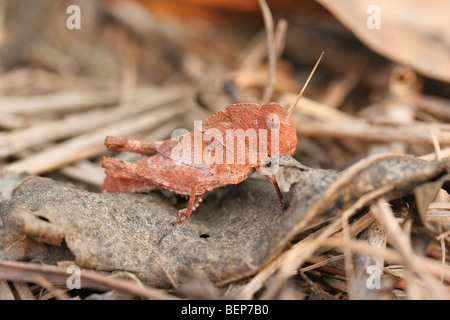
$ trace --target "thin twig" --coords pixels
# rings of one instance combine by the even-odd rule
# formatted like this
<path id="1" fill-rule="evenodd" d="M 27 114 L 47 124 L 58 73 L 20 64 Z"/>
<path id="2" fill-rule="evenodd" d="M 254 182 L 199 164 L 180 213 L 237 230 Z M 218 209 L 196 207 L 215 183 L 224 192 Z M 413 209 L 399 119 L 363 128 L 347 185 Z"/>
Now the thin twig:
<path id="1" fill-rule="evenodd" d="M 275 39 L 276 59 L 277 64 L 278 62 L 281 58 L 285 45 L 285 41 L 287 30 L 288 24 L 286 20 L 281 18 L 278 22 L 277 27 L 275 33 Z"/>
<path id="2" fill-rule="evenodd" d="M 50 94 L 25 97 L 4 97 L 0 99 L 0 108 L 4 113 L 23 114 L 30 114 L 48 112 L 64 112 L 81 110 L 94 107 L 112 105 L 118 103 L 118 98 L 117 90 L 110 90 L 82 91 L 76 92 L 72 91 L 68 92 L 59 92 Z"/>
<path id="3" fill-rule="evenodd" d="M 253 281 L 257 282 L 261 284 L 274 272 L 279 268 L 279 275 L 270 286 L 266 295 L 267 298 L 275 295 L 280 291 L 288 277 L 303 264 L 306 259 L 319 247 L 315 245 L 316 240 L 328 238 L 341 224 L 341 219 L 337 219 L 318 233 L 316 239 L 308 238 L 297 243 L 287 251 L 281 255 L 266 267 L 272 272 L 259 273 L 255 278 L 250 281 L 248 285 L 253 287 L 256 285 Z M 349 208 L 341 214 L 347 219 L 355 212 L 369 202 L 377 198 L 391 190 L 392 186 L 387 186 L 376 190 L 375 190 L 361 197 Z M 268 277 L 265 279 L 261 277 Z M 261 273 L 262 275 L 258 277 Z"/>
<path id="4" fill-rule="evenodd" d="M 267 4 L 265 0 L 259 0 L 259 4 L 261 8 L 266 31 L 267 41 L 268 58 L 269 64 L 269 74 L 266 86 L 263 95 L 262 99 L 263 103 L 269 102 L 272 96 L 274 89 L 274 85 L 276 82 L 276 50 L 274 38 L 274 23 L 272 15 L 270 9 Z"/>
<path id="5" fill-rule="evenodd" d="M 427 286 L 428 292 L 429 298 L 440 299 L 444 297 L 449 296 L 448 292 L 430 275 L 426 267 L 419 261 L 418 256 L 414 253 L 409 240 L 409 235 L 403 232 L 397 222 L 388 204 L 381 200 L 375 205 L 371 206 L 371 210 L 376 218 L 384 227 L 387 231 L 389 238 L 394 246 L 397 248 L 408 268 L 408 269 L 421 278 Z"/>
<path id="6" fill-rule="evenodd" d="M 429 161 L 433 161 L 436 160 L 436 153 L 435 151 L 421 156 L 420 157 L 421 159 Z M 440 156 L 443 158 L 450 157 L 450 149 L 448 146 L 447 148 L 441 149 L 440 152 Z"/>
<path id="7" fill-rule="evenodd" d="M 75 137 L 45 150 L 18 161 L 9 164 L 1 168 L 5 171 L 24 172 L 28 172 L 32 174 L 41 174 L 64 166 L 105 152 L 104 141 L 105 137 L 109 135 L 123 136 L 148 129 L 158 125 L 170 119 L 184 110 L 181 106 L 174 108 L 168 108 L 164 110 L 151 111 L 138 116 L 128 118 L 97 130 L 86 134 Z"/>
<path id="8" fill-rule="evenodd" d="M 52 141 L 79 135 L 126 118 L 157 107 L 166 104 L 173 102 L 189 95 L 190 90 L 185 87 L 172 87 L 168 89 L 146 88 L 141 88 L 139 92 L 139 99 L 132 107 L 126 104 L 103 110 L 93 110 L 68 116 L 57 121 L 49 122 L 42 122 L 28 128 L 13 131 L 0 135 L 0 158 L 9 156 L 27 148 Z"/>
<path id="9" fill-rule="evenodd" d="M 36 300 L 36 299 L 27 283 L 26 283 L 22 281 L 12 281 L 11 284 L 13 286 L 15 294 L 16 294 L 18 299 L 23 300 Z"/>
<path id="10" fill-rule="evenodd" d="M 300 269 L 299 272 L 305 272 L 311 271 L 315 269 L 326 265 L 332 262 L 334 262 L 340 260 L 344 258 L 344 254 L 340 255 L 338 255 L 324 260 L 311 265 Z M 291 275 L 296 275 L 298 272 L 296 272 Z"/>
<path id="11" fill-rule="evenodd" d="M 30 282 L 38 281 L 36 277 L 42 277 L 46 279 L 47 283 L 65 284 L 69 275 L 66 268 L 59 267 L 25 262 L 0 260 L 0 278 Z M 156 299 L 160 300 L 175 299 L 177 298 L 168 294 L 161 290 L 149 287 L 143 287 L 141 284 L 106 276 L 93 271 L 85 270 L 80 270 L 80 283 L 81 287 L 103 290 L 120 290 L 147 299 Z"/>
<path id="12" fill-rule="evenodd" d="M 306 97 L 302 97 L 301 101 L 297 105 L 297 109 L 299 109 L 301 114 L 307 116 L 315 118 L 324 121 L 337 121 L 346 119 L 350 120 L 354 118 L 346 113 L 314 100 L 310 99 Z M 294 100 L 296 99 L 297 95 L 293 94 L 285 94 L 280 100 L 280 105 L 292 105 Z M 303 120 L 299 117 L 295 117 L 295 114 L 293 114 L 294 121 L 300 125 Z"/>
<path id="13" fill-rule="evenodd" d="M 450 235 L 450 230 L 449 230 L 445 232 L 440 234 L 441 235 L 439 235 L 434 238 L 438 241 L 442 239 L 444 239 Z"/>
<path id="14" fill-rule="evenodd" d="M 341 248 L 345 245 L 354 253 L 358 253 L 371 256 L 383 258 L 385 260 L 393 264 L 399 264 L 404 263 L 404 259 L 401 253 L 397 250 L 389 248 L 381 248 L 372 246 L 364 241 L 351 239 L 350 241 L 345 241 L 341 238 L 339 239 L 317 239 L 311 240 L 311 244 L 317 247 L 336 248 Z M 440 277 L 443 273 L 446 281 L 450 281 L 450 269 L 442 266 L 440 262 L 437 262 L 433 259 L 426 257 L 416 255 L 417 263 L 421 263 L 425 269 L 426 269 L 435 276 Z"/>
<path id="15" fill-rule="evenodd" d="M 370 300 L 382 298 L 383 291 L 370 289 L 367 285 L 367 279 L 368 281 L 367 272 L 369 266 L 378 266 L 379 270 L 383 270 L 384 260 L 379 257 L 374 257 L 362 254 L 355 254 L 354 259 L 354 274 L 353 272 L 354 281 L 352 287 L 350 287 L 349 294 L 350 299 L 370 299 Z M 374 247 L 382 248 L 386 248 L 386 234 L 384 229 L 375 221 L 364 230 L 358 236 L 359 239 Z M 372 217 L 372 213 L 369 211 L 368 215 Z"/>
<path id="16" fill-rule="evenodd" d="M 431 133 L 434 148 L 436 155 L 436 160 L 441 161 L 442 157 L 441 148 L 435 132 L 434 130 L 430 130 L 430 135 Z M 445 265 L 446 257 L 446 249 L 445 240 L 446 239 L 442 238 L 438 241 L 440 242 L 441 250 L 441 261 L 442 265 Z M 437 225 L 438 232 L 443 233 L 443 228 L 442 223 L 438 222 Z M 443 283 L 444 279 L 442 274 L 441 279 L 441 283 Z"/>
<path id="17" fill-rule="evenodd" d="M 442 154 L 440 145 L 435 132 L 432 130 L 430 130 L 430 134 L 431 134 L 436 155 L 436 160 L 441 161 L 442 159 Z M 442 265 L 445 265 L 446 257 L 446 247 L 445 238 L 443 237 L 439 239 L 439 240 L 441 248 L 441 261 Z M 442 222 L 437 222 L 437 227 L 438 231 L 442 234 L 443 232 Z M 441 277 L 441 283 L 443 283 L 444 279 L 442 274 Z"/>
<path id="18" fill-rule="evenodd" d="M 349 293 L 353 291 L 354 282 L 354 275 L 353 270 L 354 268 L 353 261 L 350 249 L 349 249 L 345 246 L 343 247 L 344 257 L 344 267 L 345 269 L 348 292 Z M 342 229 L 342 236 L 344 240 L 350 240 L 350 235 L 348 223 L 348 216 L 346 215 L 342 215 L 341 217 Z"/>
<path id="19" fill-rule="evenodd" d="M 373 124 L 361 119 L 356 119 L 337 121 L 325 121 L 309 119 L 299 119 L 296 122 L 299 134 L 311 137 L 326 137 L 345 140 L 349 139 L 359 141 L 388 143 L 393 141 L 397 141 L 412 144 L 422 144 L 429 145 L 433 143 L 429 133 L 430 128 L 434 125 L 415 122 L 413 123 L 393 125 L 381 125 Z M 441 145 L 450 145 L 450 132 L 446 131 L 441 131 L 438 136 L 438 140 Z M 432 156 L 426 156 L 426 159 L 433 158 Z"/>
<path id="20" fill-rule="evenodd" d="M 44 288 L 48 291 L 59 300 L 70 300 L 70 296 L 65 292 L 68 290 L 62 290 L 57 288 L 49 281 L 44 277 L 41 275 L 37 274 L 34 278 L 34 282 Z"/>
<path id="21" fill-rule="evenodd" d="M 436 156 L 436 160 L 441 161 L 442 159 L 441 149 L 437 135 L 435 131 L 435 130 L 432 129 L 434 128 L 430 128 L 430 134 L 432 138 L 432 141 Z"/>

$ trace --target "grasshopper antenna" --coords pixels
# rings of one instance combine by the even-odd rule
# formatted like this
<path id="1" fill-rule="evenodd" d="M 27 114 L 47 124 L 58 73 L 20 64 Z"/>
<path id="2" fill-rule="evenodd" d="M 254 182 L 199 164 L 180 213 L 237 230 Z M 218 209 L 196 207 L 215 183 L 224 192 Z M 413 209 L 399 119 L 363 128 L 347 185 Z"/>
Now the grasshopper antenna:
<path id="1" fill-rule="evenodd" d="M 324 54 L 324 52 L 322 52 L 314 67 L 306 81 L 302 89 L 298 95 L 297 96 L 293 104 L 289 107 L 288 112 L 289 116 L 292 110 L 297 104 L 306 88 L 315 71 L 319 64 Z"/>

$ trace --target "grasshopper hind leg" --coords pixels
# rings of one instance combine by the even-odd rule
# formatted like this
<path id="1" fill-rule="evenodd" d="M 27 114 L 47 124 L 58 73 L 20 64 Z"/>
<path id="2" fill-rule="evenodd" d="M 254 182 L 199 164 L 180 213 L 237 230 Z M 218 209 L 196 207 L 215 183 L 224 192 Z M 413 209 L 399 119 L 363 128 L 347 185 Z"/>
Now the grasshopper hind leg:
<path id="1" fill-rule="evenodd" d="M 123 152 L 128 152 L 140 154 L 147 156 L 152 156 L 158 153 L 158 148 L 164 141 L 153 141 L 135 140 L 131 140 L 123 138 L 111 136 L 107 136 L 105 140 L 105 144 L 108 150 L 112 151 Z"/>
<path id="2" fill-rule="evenodd" d="M 112 158 L 104 157 L 102 164 L 105 170 L 107 176 L 103 185 L 102 190 L 109 192 L 136 192 L 147 191 L 155 189 L 165 189 L 177 194 L 185 194 L 186 192 L 165 186 L 157 178 L 162 174 L 166 174 L 174 167 L 165 168 L 154 164 L 150 166 L 149 162 L 150 158 L 143 159 L 145 166 L 141 165 L 140 162 L 136 163 L 129 163 Z M 185 190 L 191 188 L 189 196 L 188 208 L 182 209 L 178 212 L 178 219 L 172 222 L 172 226 L 178 224 L 187 219 L 198 206 L 206 193 L 197 194 L 197 187 L 198 181 L 192 181 Z"/>

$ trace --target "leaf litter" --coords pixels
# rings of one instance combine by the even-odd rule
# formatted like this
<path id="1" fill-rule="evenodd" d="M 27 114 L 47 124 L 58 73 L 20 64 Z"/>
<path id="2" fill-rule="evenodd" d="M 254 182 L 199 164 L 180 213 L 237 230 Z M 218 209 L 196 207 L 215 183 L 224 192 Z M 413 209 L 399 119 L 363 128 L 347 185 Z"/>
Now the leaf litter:
<path id="1" fill-rule="evenodd" d="M 303 2 L 299 1 L 284 22 L 265 30 L 276 35 L 269 43 L 270 58 L 266 61 L 261 12 L 243 13 L 240 9 L 219 15 L 207 9 L 203 15 L 219 24 L 231 15 L 248 16 L 247 32 L 222 31 L 219 44 L 214 33 L 186 20 L 176 22 L 147 15 L 156 8 L 118 2 L 95 7 L 86 2 L 83 7 L 100 19 L 108 17 L 108 24 L 89 24 L 80 34 L 66 33 L 63 41 L 49 31 L 38 39 L 19 28 L 21 1 L 5 5 L 7 40 L 1 48 L 0 59 L 6 68 L 1 75 L 1 109 L 0 164 L 3 168 L 0 178 L 0 297 L 7 299 L 67 299 L 80 297 L 66 286 L 68 265 L 80 266 L 82 287 L 98 291 L 87 299 L 261 298 L 276 299 L 448 299 L 450 276 L 448 266 L 449 181 L 448 146 L 448 79 L 444 69 L 420 61 L 384 45 L 377 47 L 359 25 L 347 22 L 348 17 L 324 0 L 322 5 L 379 55 L 359 44 L 347 30 L 334 21 L 333 33 L 320 22 L 327 10 L 314 6 L 309 19 L 301 14 Z M 172 130 L 202 119 L 232 103 L 258 101 L 267 94 L 284 106 L 290 106 L 303 78 L 295 73 L 308 73 L 320 51 L 327 52 L 306 92 L 292 114 L 300 138 L 294 159 L 282 154 L 278 179 L 290 206 L 282 210 L 271 183 L 254 176 L 242 183 L 213 190 L 188 220 L 175 228 L 170 224 L 184 203 L 162 190 L 145 194 L 116 194 L 98 193 L 104 176 L 100 166 L 100 155 L 107 155 L 102 141 L 106 135 L 124 135 L 137 139 L 157 140 L 169 137 Z M 369 266 L 381 268 L 381 290 L 370 290 L 367 285 Z M 417 25 L 417 52 L 426 53 L 427 43 L 438 41 Z M 53 30 L 55 26 L 37 13 L 28 22 Z M 85 45 L 96 42 L 91 51 L 65 51 L 68 43 Z M 40 11 L 58 15 L 64 6 L 41 4 Z M 398 44 L 411 42 L 400 26 L 394 35 Z M 393 67 L 388 59 L 408 63 L 413 68 Z M 359 62 L 348 61 L 357 46 Z M 28 54 L 23 53 L 17 43 L 28 43 Z M 270 4 L 271 10 L 283 13 L 283 7 Z M 134 161 L 133 156 L 121 154 L 117 158 Z M 370 61 L 362 73 L 351 65 L 361 66 Z M 433 52 L 445 63 L 439 49 Z M 394 19 L 389 21 L 390 28 L 396 28 Z M 180 52 L 168 58 L 167 52 Z M 169 14 L 177 18 L 177 9 Z M 22 68 L 10 69 L 22 62 Z M 381 40 L 390 40 L 380 33 Z"/>

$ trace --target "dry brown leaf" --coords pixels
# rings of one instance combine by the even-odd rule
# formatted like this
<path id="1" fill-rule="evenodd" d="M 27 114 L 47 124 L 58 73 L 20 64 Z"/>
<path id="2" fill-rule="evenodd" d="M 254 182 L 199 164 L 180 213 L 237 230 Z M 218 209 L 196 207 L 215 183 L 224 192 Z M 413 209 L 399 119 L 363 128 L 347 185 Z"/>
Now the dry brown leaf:
<path id="1" fill-rule="evenodd" d="M 336 18 L 356 35 L 366 45 L 378 53 L 398 63 L 407 65 L 412 67 L 420 73 L 429 77 L 450 83 L 450 39 L 449 35 L 450 23 L 448 16 L 450 9 L 450 2 L 443 0 L 428 2 L 417 0 L 399 0 L 395 1 L 383 0 L 345 0 L 341 1 L 325 0 L 316 0 L 331 12 Z M 380 16 L 380 29 L 369 29 L 366 23 L 374 12 L 370 10 L 370 6 L 378 6 Z"/>
<path id="2" fill-rule="evenodd" d="M 423 226 L 425 225 L 427 210 L 429 206 L 436 198 L 442 186 L 445 182 L 449 180 L 449 176 L 444 176 L 439 179 L 434 181 L 429 182 L 417 187 L 414 192 L 415 199 L 418 212 L 415 222 L 419 225 Z"/>

